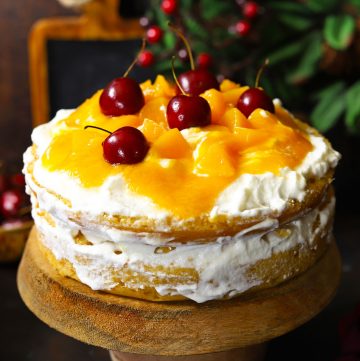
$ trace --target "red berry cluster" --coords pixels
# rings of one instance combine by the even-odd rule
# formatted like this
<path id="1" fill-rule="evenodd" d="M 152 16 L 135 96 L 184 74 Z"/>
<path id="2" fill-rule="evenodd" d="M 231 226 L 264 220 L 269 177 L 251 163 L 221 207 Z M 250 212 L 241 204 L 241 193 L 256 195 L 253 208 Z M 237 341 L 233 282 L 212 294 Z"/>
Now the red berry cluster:
<path id="1" fill-rule="evenodd" d="M 163 36 L 163 30 L 159 26 L 155 25 L 150 25 L 150 20 L 146 17 L 141 17 L 140 20 L 140 25 L 146 28 L 146 39 L 150 44 L 154 44 L 158 43 L 162 40 Z M 141 52 L 138 58 L 138 64 L 142 67 L 148 67 L 154 64 L 155 58 L 153 52 L 149 50 L 145 50 Z M 161 4 L 161 8 L 163 12 L 167 15 L 171 15 L 175 13 L 177 9 L 177 0 L 162 0 Z"/>
<path id="2" fill-rule="evenodd" d="M 5 224 L 16 223 L 24 221 L 24 217 L 30 219 L 29 212 L 23 212 L 29 205 L 28 198 L 25 194 L 24 190 L 25 184 L 25 180 L 23 174 L 19 173 L 8 175 L 4 174 L 0 174 L 0 223 Z M 22 213 L 28 213 L 25 215 Z"/>
<path id="3" fill-rule="evenodd" d="M 146 17 L 140 19 L 140 24 L 145 27 L 147 27 L 146 33 L 146 37 L 147 41 L 151 44 L 155 44 L 162 40 L 163 35 L 163 31 L 159 26 L 155 25 L 148 26 L 150 22 L 149 21 Z M 139 55 L 137 63 L 142 67 L 149 67 L 149 66 L 153 65 L 155 58 L 153 52 L 149 50 L 143 50 Z"/>
<path id="4" fill-rule="evenodd" d="M 140 25 L 146 28 L 146 39 L 150 44 L 154 44 L 158 43 L 162 40 L 163 36 L 163 29 L 156 25 L 151 25 L 149 19 L 146 17 L 142 17 L 140 20 Z M 154 64 L 155 58 L 153 52 L 149 50 L 145 50 L 138 56 L 138 64 L 142 67 L 148 67 Z M 171 15 L 175 13 L 177 9 L 177 0 L 163 0 L 161 3 L 161 8 L 163 12 L 167 15 Z"/>
<path id="5" fill-rule="evenodd" d="M 254 1 L 247 1 L 245 2 L 240 4 L 244 18 L 240 20 L 232 27 L 232 31 L 239 35 L 239 36 L 243 37 L 247 36 L 250 32 L 252 28 L 252 26 L 251 21 L 256 18 L 259 14 L 261 9 L 258 3 Z"/>
<path id="6" fill-rule="evenodd" d="M 148 18 L 144 17 L 143 16 L 140 20 L 140 25 L 147 29 L 146 32 L 146 40 L 151 44 L 155 44 L 162 40 L 163 35 L 163 31 L 159 26 L 155 25 L 150 25 L 149 27 L 150 22 Z M 143 50 L 139 55 L 137 61 L 138 65 L 145 68 L 150 66 L 154 64 L 155 58 L 153 52 L 149 50 Z"/>

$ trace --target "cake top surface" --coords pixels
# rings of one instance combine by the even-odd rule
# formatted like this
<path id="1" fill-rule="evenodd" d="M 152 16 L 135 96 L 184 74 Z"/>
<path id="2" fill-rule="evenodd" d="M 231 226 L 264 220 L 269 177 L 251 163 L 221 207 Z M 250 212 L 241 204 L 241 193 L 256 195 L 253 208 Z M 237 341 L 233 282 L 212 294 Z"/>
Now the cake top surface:
<path id="1" fill-rule="evenodd" d="M 91 193 L 117 180 L 120 186 L 135 197 L 145 198 L 153 205 L 142 210 L 146 212 L 155 208 L 164 214 L 170 214 L 180 218 L 189 218 L 216 211 L 225 214 L 267 206 L 267 202 L 276 203 L 279 197 L 285 201 L 289 198 L 302 198 L 301 192 L 306 188 L 306 180 L 322 176 L 337 163 L 339 157 L 326 140 L 310 127 L 299 121 L 283 108 L 280 101 L 274 100 L 274 113 L 261 109 L 256 109 L 247 117 L 236 107 L 237 99 L 249 88 L 224 79 L 219 90 L 209 89 L 200 95 L 209 103 L 211 110 L 211 125 L 185 129 L 169 128 L 166 112 L 168 103 L 176 93 L 176 88 L 160 75 L 153 83 L 148 80 L 140 85 L 144 96 L 145 104 L 137 114 L 110 117 L 102 113 L 99 102 L 102 91 L 98 91 L 75 110 L 61 113 L 51 122 L 36 129 L 33 134 L 33 141 L 37 149 L 37 167 L 42 169 L 37 174 L 48 184 L 44 178 L 51 179 L 55 173 L 71 181 L 73 186 Z M 137 164 L 110 164 L 103 158 L 103 143 L 108 135 L 99 129 L 85 128 L 87 126 L 102 127 L 111 133 L 125 126 L 135 127 L 143 133 L 149 145 L 149 150 L 145 158 Z M 125 206 L 137 209 L 137 202 Z M 240 188 L 241 206 L 237 196 Z M 55 186 L 62 196 L 68 197 Z M 250 189 L 256 195 L 248 194 Z"/>

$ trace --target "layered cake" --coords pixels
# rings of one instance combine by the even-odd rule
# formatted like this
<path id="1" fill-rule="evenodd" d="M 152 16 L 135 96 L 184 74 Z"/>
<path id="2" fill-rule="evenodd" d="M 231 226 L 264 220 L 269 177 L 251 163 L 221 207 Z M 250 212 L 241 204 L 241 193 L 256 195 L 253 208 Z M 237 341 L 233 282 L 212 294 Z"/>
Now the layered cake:
<path id="1" fill-rule="evenodd" d="M 322 135 L 290 114 L 277 99 L 248 111 L 245 95 L 249 88 L 227 80 L 197 96 L 178 95 L 177 87 L 159 75 L 154 82 L 146 81 L 140 85 L 142 99 L 128 115 L 111 109 L 111 92 L 99 91 L 74 110 L 60 110 L 52 121 L 33 130 L 31 145 L 24 156 L 27 190 L 31 197 L 36 230 L 37 242 L 49 261 L 62 275 L 73 278 L 95 290 L 155 301 L 192 299 L 197 302 L 228 298 L 276 285 L 298 275 L 313 265 L 325 251 L 332 239 L 332 226 L 335 202 L 331 183 L 339 155 Z M 181 106 L 192 114 L 177 114 Z"/>

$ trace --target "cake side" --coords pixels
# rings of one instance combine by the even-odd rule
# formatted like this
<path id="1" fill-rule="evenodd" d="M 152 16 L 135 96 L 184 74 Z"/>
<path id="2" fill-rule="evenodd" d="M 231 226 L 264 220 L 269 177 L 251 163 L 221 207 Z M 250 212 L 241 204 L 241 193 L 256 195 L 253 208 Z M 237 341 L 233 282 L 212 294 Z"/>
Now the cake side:
<path id="1" fill-rule="evenodd" d="M 50 261 L 62 274 L 79 280 L 94 289 L 122 295 L 126 295 L 153 300 L 174 300 L 189 298 L 199 302 L 236 296 L 245 292 L 274 286 L 303 272 L 313 264 L 323 253 L 332 238 L 332 227 L 335 201 L 331 190 L 318 207 L 294 220 L 280 226 L 276 220 L 262 222 L 231 237 L 223 236 L 206 243 L 197 242 L 179 243 L 173 241 L 159 245 L 139 242 L 136 238 L 139 234 L 123 233 L 122 240 L 114 241 L 101 237 L 93 231 L 74 224 L 64 223 L 41 211 L 35 214 L 38 237 L 44 247 L 46 255 Z"/>

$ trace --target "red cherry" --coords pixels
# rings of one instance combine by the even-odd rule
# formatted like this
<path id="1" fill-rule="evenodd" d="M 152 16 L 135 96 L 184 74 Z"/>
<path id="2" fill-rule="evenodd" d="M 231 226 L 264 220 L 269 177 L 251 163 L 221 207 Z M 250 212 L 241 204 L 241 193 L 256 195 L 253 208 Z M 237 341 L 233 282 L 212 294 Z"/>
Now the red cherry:
<path id="1" fill-rule="evenodd" d="M 246 20 L 239 20 L 235 25 L 235 31 L 238 35 L 242 36 L 246 36 L 249 32 L 251 28 L 251 27 L 250 23 Z"/>
<path id="2" fill-rule="evenodd" d="M 205 69 L 199 68 L 198 69 L 190 70 L 179 75 L 178 80 L 183 90 L 186 94 L 195 96 L 201 94 L 207 90 L 213 88 L 219 90 L 219 84 L 214 74 Z"/>
<path id="3" fill-rule="evenodd" d="M 16 173 L 18 174 L 14 174 L 10 177 L 10 181 L 13 186 L 16 187 L 22 188 L 25 187 L 25 178 L 23 174 L 21 173 Z"/>
<path id="4" fill-rule="evenodd" d="M 239 98 L 237 104 L 237 108 L 247 117 L 256 109 L 260 108 L 268 111 L 275 114 L 275 109 L 272 100 L 262 89 L 256 88 L 250 88 L 244 92 Z"/>
<path id="5" fill-rule="evenodd" d="M 209 68 L 212 66 L 213 62 L 212 56 L 210 54 L 206 53 L 200 53 L 197 58 L 197 63 L 200 68 Z"/>
<path id="6" fill-rule="evenodd" d="M 154 25 L 150 27 L 149 27 L 146 33 L 147 39 L 149 43 L 156 43 L 160 41 L 163 35 L 163 31 L 162 30 L 159 26 Z"/>
<path id="7" fill-rule="evenodd" d="M 183 42 L 190 60 L 191 70 L 190 70 L 179 75 L 178 80 L 178 85 L 181 89 L 181 93 L 194 96 L 195 95 L 199 95 L 205 91 L 212 88 L 219 89 L 219 84 L 214 74 L 213 74 L 206 69 L 201 68 L 195 69 L 194 61 L 190 45 L 187 39 L 180 29 L 170 24 L 169 25 L 170 29 L 176 33 L 177 35 Z M 173 74 L 175 79 L 177 77 Z"/>
<path id="8" fill-rule="evenodd" d="M 170 15 L 172 14 L 176 11 L 177 7 L 177 1 L 175 0 L 163 0 L 161 4 L 161 8 L 165 14 Z"/>
<path id="9" fill-rule="evenodd" d="M 132 114 L 136 114 L 144 106 L 144 97 L 141 89 L 138 83 L 133 79 L 125 77 L 120 77 L 111 81 L 104 89 L 100 97 L 100 107 L 103 114 L 110 116 L 118 116 Z"/>
<path id="10" fill-rule="evenodd" d="M 177 95 L 170 100 L 167 107 L 167 120 L 170 128 L 177 128 L 180 130 L 192 127 L 197 127 L 209 125 L 211 122 L 211 111 L 210 107 L 208 103 L 204 98 L 196 96 Z"/>
<path id="11" fill-rule="evenodd" d="M 154 56 L 152 52 L 148 50 L 143 50 L 139 55 L 138 60 L 138 64 L 142 67 L 147 67 L 151 66 L 154 62 Z"/>
<path id="12" fill-rule="evenodd" d="M 259 11 L 259 5 L 254 1 L 249 1 L 244 4 L 243 11 L 243 15 L 248 18 L 254 18 L 258 15 Z"/>
<path id="13" fill-rule="evenodd" d="M 0 199 L 0 213 L 6 218 L 8 218 L 13 217 L 17 215 L 20 209 L 23 202 L 23 194 L 17 189 L 13 189 L 5 191 L 1 194 Z"/>
<path id="14" fill-rule="evenodd" d="M 103 155 L 106 161 L 112 164 L 133 164 L 141 162 L 145 157 L 148 151 L 149 147 L 145 137 L 141 131 L 136 128 L 129 126 L 125 126 L 110 134 L 103 142 Z"/>

